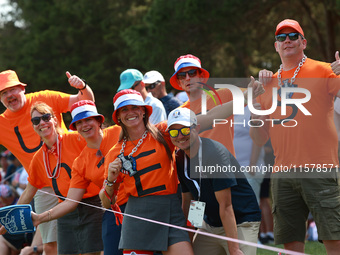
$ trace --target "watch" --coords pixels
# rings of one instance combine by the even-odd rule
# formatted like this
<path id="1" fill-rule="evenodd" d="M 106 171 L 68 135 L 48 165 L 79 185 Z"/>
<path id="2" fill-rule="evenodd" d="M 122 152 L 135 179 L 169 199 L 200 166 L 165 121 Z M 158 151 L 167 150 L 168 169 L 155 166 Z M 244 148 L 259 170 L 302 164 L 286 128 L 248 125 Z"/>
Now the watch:
<path id="1" fill-rule="evenodd" d="M 38 253 L 38 248 L 39 247 L 35 246 L 33 248 L 33 253 L 37 253 L 36 254 Z"/>

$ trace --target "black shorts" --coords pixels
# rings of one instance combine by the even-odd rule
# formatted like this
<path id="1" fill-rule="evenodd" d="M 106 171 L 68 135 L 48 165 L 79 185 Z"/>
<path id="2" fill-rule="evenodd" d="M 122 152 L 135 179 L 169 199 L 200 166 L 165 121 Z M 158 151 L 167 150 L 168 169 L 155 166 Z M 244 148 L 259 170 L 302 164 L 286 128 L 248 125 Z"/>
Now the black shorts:
<path id="1" fill-rule="evenodd" d="M 27 233 L 12 235 L 8 233 L 5 233 L 3 236 L 6 241 L 8 242 L 18 250 L 22 249 L 23 247 L 31 245 L 33 238 L 34 234 L 32 233 Z"/>

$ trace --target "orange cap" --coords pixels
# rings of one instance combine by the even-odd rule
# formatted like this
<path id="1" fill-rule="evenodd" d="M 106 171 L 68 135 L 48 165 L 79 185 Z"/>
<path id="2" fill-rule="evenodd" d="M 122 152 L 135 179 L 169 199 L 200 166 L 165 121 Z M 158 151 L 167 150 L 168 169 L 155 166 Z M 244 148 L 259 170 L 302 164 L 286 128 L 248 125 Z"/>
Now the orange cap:
<path id="1" fill-rule="evenodd" d="M 282 21 L 277 25 L 275 35 L 278 35 L 281 30 L 288 27 L 291 28 L 292 28 L 302 35 L 303 37 L 304 35 L 304 33 L 300 25 L 297 21 L 290 19 L 286 19 Z"/>
<path id="2" fill-rule="evenodd" d="M 27 86 L 27 84 L 25 84 L 19 81 L 18 77 L 15 71 L 9 70 L 7 70 L 0 73 L 0 91 L 1 91 L 10 87 L 16 86 L 18 85 Z"/>

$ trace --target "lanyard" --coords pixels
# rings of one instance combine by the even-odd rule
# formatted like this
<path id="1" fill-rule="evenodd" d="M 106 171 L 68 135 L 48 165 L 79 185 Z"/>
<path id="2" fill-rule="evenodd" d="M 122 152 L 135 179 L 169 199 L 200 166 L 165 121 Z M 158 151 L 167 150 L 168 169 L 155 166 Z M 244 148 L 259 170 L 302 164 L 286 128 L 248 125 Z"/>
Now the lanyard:
<path id="1" fill-rule="evenodd" d="M 193 182 L 198 192 L 198 201 L 200 200 L 201 194 L 201 172 L 203 168 L 202 165 L 202 142 L 200 138 L 199 139 L 200 144 L 198 153 L 199 171 L 200 176 L 199 179 L 199 183 L 196 181 L 192 179 L 188 176 L 187 161 L 187 156 L 188 155 L 184 154 L 184 174 L 187 179 Z"/>

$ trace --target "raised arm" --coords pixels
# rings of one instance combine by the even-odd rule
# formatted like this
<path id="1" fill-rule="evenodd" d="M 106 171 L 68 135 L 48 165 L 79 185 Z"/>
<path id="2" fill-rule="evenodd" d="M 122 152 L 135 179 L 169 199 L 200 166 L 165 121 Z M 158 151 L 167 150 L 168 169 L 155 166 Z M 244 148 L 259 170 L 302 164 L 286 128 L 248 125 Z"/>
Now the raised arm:
<path id="1" fill-rule="evenodd" d="M 102 205 L 105 208 L 110 208 L 112 203 L 113 204 L 114 204 L 116 200 L 114 193 L 115 193 L 115 189 L 117 191 L 119 187 L 119 183 L 117 182 L 116 184 L 116 181 L 120 173 L 120 169 L 122 168 L 121 160 L 117 157 L 113 162 L 109 163 L 108 168 L 108 176 L 106 180 L 107 181 L 109 185 L 104 185 L 104 189 L 102 189 L 99 195 L 100 199 L 101 199 Z"/>
<path id="2" fill-rule="evenodd" d="M 210 128 L 214 124 L 214 120 L 219 119 L 225 119 L 229 117 L 233 114 L 233 101 L 229 101 L 229 102 L 223 104 L 215 107 L 210 110 L 206 115 L 198 115 L 197 118 L 198 123 L 201 125 L 201 130 L 206 130 Z M 248 83 L 248 88 L 252 88 L 253 95 L 252 93 L 253 99 L 254 99 L 259 95 L 264 93 L 264 89 L 262 85 L 259 81 L 255 81 L 255 80 L 251 75 L 251 80 L 249 84 Z M 246 105 L 247 103 L 248 94 L 248 90 L 247 89 L 243 94 L 245 99 Z"/>
<path id="3" fill-rule="evenodd" d="M 268 141 L 269 137 L 269 122 L 264 120 L 268 118 L 268 115 L 262 115 L 264 116 L 256 115 L 252 113 L 251 116 L 252 121 L 250 123 L 251 125 L 249 131 L 250 136 L 255 144 L 259 146 L 262 146 Z M 255 109 L 261 110 L 261 107 L 259 103 L 254 103 L 253 105 Z"/>
<path id="4" fill-rule="evenodd" d="M 333 71 L 336 75 L 339 75 L 340 73 L 340 62 L 339 51 L 336 51 L 335 56 L 335 60 L 332 64 L 331 62 L 331 67 Z"/>
<path id="5" fill-rule="evenodd" d="M 95 101 L 94 95 L 92 90 L 89 86 L 88 84 L 87 84 L 81 79 L 77 76 L 75 75 L 71 75 L 67 70 L 66 74 L 69 84 L 73 87 L 77 89 L 78 89 L 78 94 L 70 96 L 69 105 L 69 110 L 73 104 L 81 100 L 90 100 Z"/>

